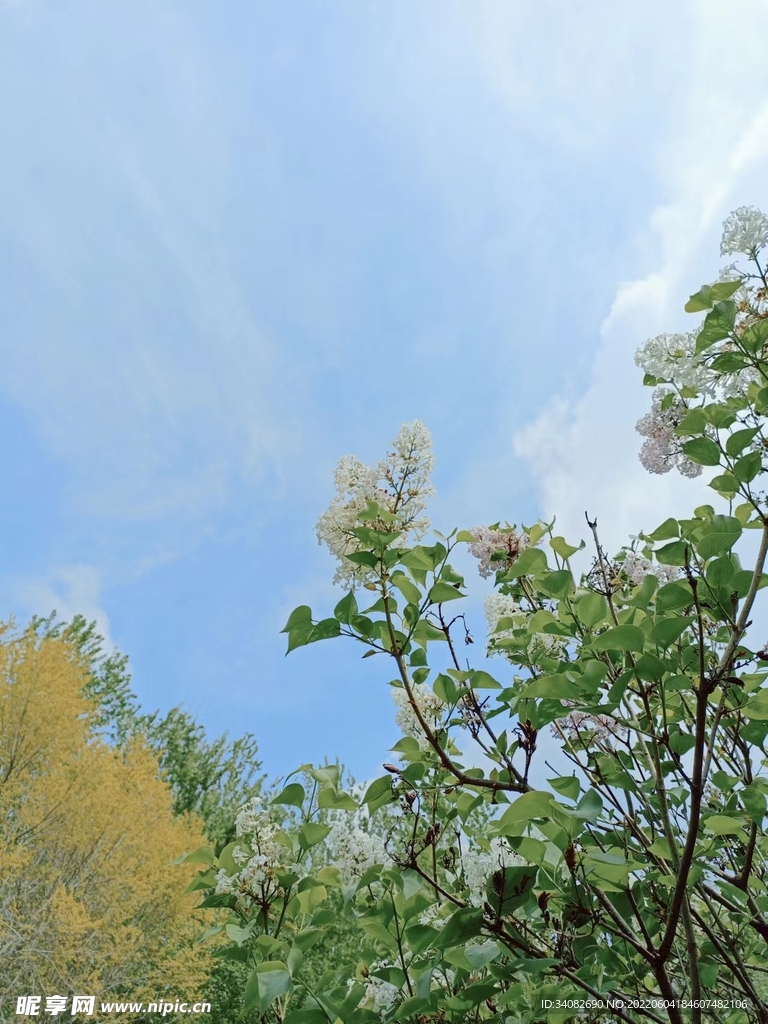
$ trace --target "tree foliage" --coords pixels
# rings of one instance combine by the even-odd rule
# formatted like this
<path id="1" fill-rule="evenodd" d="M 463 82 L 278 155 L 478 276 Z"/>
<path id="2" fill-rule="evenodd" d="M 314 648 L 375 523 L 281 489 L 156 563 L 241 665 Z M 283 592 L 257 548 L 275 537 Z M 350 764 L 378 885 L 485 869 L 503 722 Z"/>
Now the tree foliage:
<path id="1" fill-rule="evenodd" d="M 743 252 L 751 262 L 692 295 L 686 309 L 705 318 L 691 333 L 653 338 L 637 356 L 654 393 L 651 412 L 640 424 L 643 463 L 654 473 L 676 468 L 690 477 L 711 466 L 713 499 L 682 519 L 670 517 L 609 558 L 594 519 L 585 523 L 590 557 L 542 522 L 520 529 L 498 523 L 420 543 L 431 458 L 428 434 L 419 422 L 402 429 L 384 462 L 370 468 L 348 456 L 336 471 L 337 496 L 319 522 L 319 534 L 337 558 L 345 594 L 330 615 L 317 618 L 306 605 L 293 611 L 286 626 L 289 651 L 340 635 L 379 660 L 395 696 L 403 736 L 394 749 L 399 757 L 360 799 L 340 787 L 337 773 L 314 769 L 312 790 L 290 779 L 276 801 L 297 808 L 297 821 L 280 828 L 267 806 L 251 803 L 238 815 L 236 840 L 219 853 L 201 851 L 203 906 L 228 908 L 229 953 L 252 968 L 244 999 L 262 1020 L 298 1024 L 372 1024 L 376 1022 L 500 1022 L 713 1021 L 731 1024 L 768 1021 L 766 942 L 768 938 L 768 836 L 766 829 L 768 704 L 767 653 L 748 631 L 767 581 L 768 499 L 762 485 L 768 441 L 768 284 L 758 255 L 768 241 L 768 217 L 742 207 L 726 221 L 722 253 Z M 355 976 L 333 968 L 313 987 L 302 976 L 302 957 L 327 927 L 329 891 L 337 891 L 366 934 Z M 453 562 L 465 544 L 496 587 L 486 606 L 491 630 L 488 648 L 501 670 L 467 661 L 466 582 Z M 382 808 L 398 812 L 384 830 L 373 824 Z M 560 756 L 545 786 L 547 748 Z M 331 827 L 319 819 L 325 807 L 339 817 Z"/>
<path id="2" fill-rule="evenodd" d="M 82 670 L 82 690 L 91 734 L 124 755 L 140 746 L 153 752 L 155 772 L 170 789 L 173 813 L 182 820 L 189 815 L 201 818 L 206 838 L 218 851 L 234 836 L 234 818 L 241 803 L 260 792 L 264 784 L 256 740 L 250 733 L 231 741 L 226 734 L 209 741 L 202 725 L 180 706 L 166 712 L 144 712 L 132 687 L 128 656 L 116 650 L 108 651 L 96 624 L 77 614 L 69 623 L 58 620 L 55 614 L 33 620 L 32 629 L 40 638 L 58 639 L 67 644 Z M 208 974 L 203 987 L 203 998 L 211 1004 L 211 1021 L 234 1021 L 242 1017 L 242 990 L 248 975 L 244 965 L 212 957 L 214 950 L 208 947 L 206 961 Z"/>
<path id="3" fill-rule="evenodd" d="M 202 837 L 201 822 L 192 816 L 178 817 L 173 814 L 171 791 L 159 776 L 157 758 L 137 737 L 119 751 L 92 735 L 93 703 L 83 694 L 89 678 L 76 649 L 65 638 L 39 635 L 33 628 L 19 635 L 5 625 L 0 636 L 0 926 L 0 948 L 5 994 L 71 992 L 124 995 L 136 1001 L 157 999 L 161 992 L 198 994 L 208 974 L 209 954 L 196 941 L 202 931 L 200 919 L 190 913 L 194 899 L 180 893 L 179 870 L 172 861 Z"/>

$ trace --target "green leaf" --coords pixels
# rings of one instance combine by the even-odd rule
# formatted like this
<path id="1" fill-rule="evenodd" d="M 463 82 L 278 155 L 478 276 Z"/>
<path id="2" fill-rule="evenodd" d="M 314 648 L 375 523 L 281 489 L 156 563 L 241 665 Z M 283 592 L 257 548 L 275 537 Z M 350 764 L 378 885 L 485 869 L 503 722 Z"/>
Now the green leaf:
<path id="1" fill-rule="evenodd" d="M 650 634 L 652 641 L 662 648 L 666 648 L 676 641 L 685 631 L 694 620 L 693 616 L 680 617 L 674 616 L 659 619 L 652 628 Z"/>
<path id="2" fill-rule="evenodd" d="M 234 860 L 233 855 L 236 848 L 243 852 L 249 850 L 244 840 L 235 840 L 224 847 L 220 852 L 218 856 L 218 863 L 219 867 L 224 869 L 229 875 L 233 875 L 240 871 L 240 865 Z"/>
<path id="3" fill-rule="evenodd" d="M 681 609 L 690 606 L 693 602 L 693 596 L 690 588 L 687 584 L 673 581 L 660 587 L 656 594 L 656 607 L 659 612 L 664 611 L 672 611 Z"/>
<path id="4" fill-rule="evenodd" d="M 555 553 L 559 555 L 562 559 L 566 561 L 575 553 L 579 550 L 584 547 L 584 541 L 578 546 L 574 546 L 567 543 L 564 537 L 560 536 L 550 538 L 550 546 Z"/>
<path id="5" fill-rule="evenodd" d="M 283 633 L 289 633 L 298 627 L 311 627 L 312 623 L 312 614 L 310 606 L 299 606 L 291 612 L 285 627 L 280 631 Z"/>
<path id="6" fill-rule="evenodd" d="M 523 695 L 524 699 L 534 698 L 557 699 L 572 699 L 578 695 L 579 687 L 563 675 L 551 675 L 538 678 L 524 688 Z"/>
<path id="7" fill-rule="evenodd" d="M 730 550 L 739 538 L 743 530 L 740 520 L 732 516 L 717 515 L 712 517 L 709 523 L 701 531 L 702 535 L 696 545 L 700 557 L 707 559 Z"/>
<path id="8" fill-rule="evenodd" d="M 345 624 L 350 624 L 352 617 L 358 615 L 358 609 L 354 593 L 353 591 L 349 591 L 338 603 L 334 610 L 334 616 L 341 622 Z"/>
<path id="9" fill-rule="evenodd" d="M 617 651 L 631 651 L 642 652 L 644 645 L 644 635 L 642 629 L 633 625 L 626 624 L 611 628 L 593 639 L 591 643 L 591 650 L 604 651 L 610 650 Z"/>
<path id="10" fill-rule="evenodd" d="M 190 893 L 200 890 L 204 890 L 211 889 L 216 883 L 216 876 L 217 872 L 211 867 L 206 871 L 198 873 L 186 888 L 185 892 Z"/>
<path id="11" fill-rule="evenodd" d="M 579 802 L 575 810 L 571 811 L 574 816 L 588 821 L 593 824 L 597 822 L 603 810 L 603 803 L 598 793 L 593 789 L 589 789 L 583 796 Z"/>
<path id="12" fill-rule="evenodd" d="M 515 560 L 507 574 L 510 578 L 514 578 L 524 575 L 536 575 L 544 571 L 548 568 L 546 555 L 545 552 L 538 548 L 529 547 Z"/>
<path id="13" fill-rule="evenodd" d="M 330 787 L 319 790 L 318 799 L 318 807 L 324 809 L 334 809 L 352 811 L 357 810 L 358 804 L 350 794 L 342 791 L 337 793 Z"/>
<path id="14" fill-rule="evenodd" d="M 552 572 L 537 581 L 537 588 L 549 596 L 563 598 L 574 591 L 574 582 L 572 573 L 566 569 Z"/>
<path id="15" fill-rule="evenodd" d="M 422 598 L 421 592 L 416 585 L 409 580 L 403 573 L 392 574 L 391 582 L 403 595 L 407 602 L 418 607 L 420 605 Z"/>
<path id="16" fill-rule="evenodd" d="M 256 922 L 252 921 L 246 927 L 241 927 L 232 922 L 226 923 L 225 930 L 228 937 L 239 946 L 245 942 L 250 938 Z"/>
<path id="17" fill-rule="evenodd" d="M 291 630 L 288 636 L 288 642 L 286 655 L 298 648 L 307 645 L 313 628 L 310 624 L 309 626 L 297 627 Z"/>
<path id="18" fill-rule="evenodd" d="M 272 801 L 273 804 L 287 805 L 301 807 L 305 798 L 305 791 L 303 786 L 298 783 L 291 783 L 284 788 Z"/>
<path id="19" fill-rule="evenodd" d="M 456 541 L 459 543 L 472 543 L 476 541 L 476 537 L 472 533 L 471 531 L 465 530 L 460 530 L 456 536 Z"/>
<path id="20" fill-rule="evenodd" d="M 328 1016 L 323 1010 L 318 1007 L 312 1008 L 303 1008 L 292 1010 L 285 1017 L 283 1024 L 328 1024 Z"/>
<path id="21" fill-rule="evenodd" d="M 474 970 L 479 970 L 483 967 L 497 958 L 501 952 L 501 948 L 496 941 L 489 939 L 480 944 L 470 944 L 465 947 L 464 951 L 466 958 L 470 965 Z"/>
<path id="22" fill-rule="evenodd" d="M 746 359 L 742 356 L 732 352 L 726 352 L 714 357 L 709 368 L 719 373 L 733 373 L 743 369 L 748 365 Z"/>
<path id="23" fill-rule="evenodd" d="M 531 790 L 515 799 L 505 811 L 498 822 L 499 832 L 503 834 L 504 827 L 521 821 L 525 821 L 537 818 L 550 817 L 554 812 L 556 807 L 552 794 L 545 791 Z"/>
<path id="24" fill-rule="evenodd" d="M 576 800 L 580 792 L 580 784 L 578 779 L 574 776 L 569 776 L 565 777 L 559 777 L 547 780 L 555 791 L 569 799 Z"/>
<path id="25" fill-rule="evenodd" d="M 346 555 L 346 559 L 354 564 L 364 566 L 368 568 L 375 568 L 378 564 L 378 560 L 375 554 L 369 551 L 352 552 Z"/>
<path id="26" fill-rule="evenodd" d="M 768 411 L 768 387 L 763 387 L 758 393 L 755 399 L 755 407 L 756 411 L 762 414 Z"/>
<path id="27" fill-rule="evenodd" d="M 173 863 L 179 864 L 183 863 L 192 864 L 203 864 L 211 866 L 215 865 L 215 858 L 213 849 L 211 847 L 203 846 L 188 854 L 181 857 Z"/>
<path id="28" fill-rule="evenodd" d="M 339 764 L 327 764 L 318 768 L 311 767 L 308 769 L 310 776 L 322 786 L 330 786 L 334 788 L 338 787 L 341 771 Z"/>
<path id="29" fill-rule="evenodd" d="M 741 342 L 750 352 L 755 353 L 760 351 L 768 341 L 768 320 L 762 319 L 753 323 L 745 330 L 741 336 Z"/>
<path id="30" fill-rule="evenodd" d="M 446 949 L 459 945 L 465 944 L 468 940 L 480 935 L 482 931 L 483 913 L 482 909 L 466 908 L 460 908 L 445 923 L 434 945 L 441 949 Z"/>
<path id="31" fill-rule="evenodd" d="M 740 454 L 743 449 L 748 446 L 759 431 L 759 428 L 746 428 L 737 431 L 730 435 L 726 442 L 726 451 L 730 456 L 734 457 Z"/>
<path id="32" fill-rule="evenodd" d="M 374 809 L 392 801 L 393 797 L 392 790 L 392 776 L 388 774 L 373 781 L 368 787 L 363 798 L 363 803 Z"/>
<path id="33" fill-rule="evenodd" d="M 714 301 L 711 286 L 705 285 L 698 292 L 691 295 L 684 308 L 686 312 L 692 313 L 704 311 L 712 308 Z"/>
<path id="34" fill-rule="evenodd" d="M 453 585 L 441 581 L 437 581 L 432 587 L 429 592 L 429 601 L 434 604 L 444 603 L 449 601 L 463 598 L 465 595 Z"/>
<path id="35" fill-rule="evenodd" d="M 711 466 L 715 466 L 719 465 L 721 455 L 720 450 L 715 442 L 708 437 L 697 437 L 685 442 L 682 446 L 682 451 L 689 460 L 700 465 Z"/>
<path id="36" fill-rule="evenodd" d="M 758 452 L 752 452 L 741 457 L 735 464 L 733 470 L 735 476 L 740 482 L 745 483 L 750 482 L 762 472 L 762 455 Z"/>
<path id="37" fill-rule="evenodd" d="M 551 624 L 557 622 L 556 618 L 551 612 L 546 609 L 540 609 L 534 613 L 528 621 L 527 630 L 529 634 L 540 632 L 544 632 L 546 627 Z"/>
<path id="38" fill-rule="evenodd" d="M 731 407 L 724 403 L 713 403 L 703 408 L 705 415 L 710 423 L 718 430 L 726 429 L 736 422 L 736 416 Z"/>
<path id="39" fill-rule="evenodd" d="M 674 433 L 678 436 L 687 436 L 705 434 L 708 422 L 702 409 L 698 407 L 689 410 L 675 429 Z"/>
<path id="40" fill-rule="evenodd" d="M 496 680 L 487 672 L 483 670 L 474 670 L 470 673 L 469 680 L 469 685 L 474 689 L 502 689 L 501 684 Z"/>
<path id="41" fill-rule="evenodd" d="M 638 658 L 635 668 L 637 676 L 641 679 L 649 682 L 660 680 L 664 675 L 666 671 L 666 666 L 655 654 L 645 653 Z"/>
<path id="42" fill-rule="evenodd" d="M 337 637 L 340 633 L 340 624 L 337 618 L 327 618 L 317 623 L 312 630 L 306 643 L 313 643 L 322 640 Z"/>
<path id="43" fill-rule="evenodd" d="M 308 822 L 299 829 L 298 834 L 299 844 L 303 850 L 307 850 L 316 845 L 320 842 L 325 839 L 331 830 L 329 826 L 323 825 L 318 823 Z"/>
<path id="44" fill-rule="evenodd" d="M 689 546 L 686 542 L 679 540 L 666 545 L 656 551 L 655 555 L 657 562 L 663 565 L 684 566 L 686 563 L 686 556 Z"/>
<path id="45" fill-rule="evenodd" d="M 732 496 L 738 491 L 739 483 L 734 475 L 730 473 L 725 473 L 715 477 L 709 482 L 709 486 L 724 496 Z"/>
<path id="46" fill-rule="evenodd" d="M 739 537 L 739 534 L 729 533 L 712 533 L 704 536 L 700 539 L 696 546 L 698 553 L 702 559 L 709 559 L 716 555 L 720 555 L 729 550 L 735 544 Z"/>
<path id="47" fill-rule="evenodd" d="M 703 823 L 704 829 L 716 835 L 724 835 L 728 834 L 743 835 L 744 823 L 728 815 L 716 815 L 709 816 Z"/>
<path id="48" fill-rule="evenodd" d="M 292 984 L 291 976 L 286 965 L 279 961 L 265 961 L 258 965 L 252 973 L 246 986 L 245 995 L 245 1010 L 249 1011 L 258 1005 L 259 1011 L 263 1015 L 275 999 L 291 990 Z"/>
<path id="49" fill-rule="evenodd" d="M 716 328 L 726 332 L 726 336 L 733 328 L 735 324 L 736 310 L 736 304 L 731 300 L 725 300 L 716 302 L 712 310 L 705 319 L 704 324 L 704 328 Z"/>
<path id="50" fill-rule="evenodd" d="M 406 927 L 405 933 L 409 947 L 414 954 L 418 955 L 432 945 L 440 934 L 438 930 L 428 925 L 415 924 L 411 924 Z"/>
<path id="51" fill-rule="evenodd" d="M 677 538 L 679 537 L 680 529 L 678 521 L 673 518 L 668 518 L 655 530 L 648 537 L 655 542 Z"/>
<path id="52" fill-rule="evenodd" d="M 712 321 L 708 322 L 708 317 L 696 338 L 695 352 L 697 355 L 706 350 L 718 342 L 728 337 L 729 332 Z"/>
<path id="53" fill-rule="evenodd" d="M 713 299 L 718 302 L 730 298 L 745 283 L 739 278 L 735 280 L 718 281 L 710 287 L 710 292 Z"/>
<path id="54" fill-rule="evenodd" d="M 578 618 L 584 626 L 590 629 L 604 621 L 608 613 L 608 606 L 605 598 L 600 594 L 593 592 L 588 592 L 576 603 L 576 613 Z"/>
<path id="55" fill-rule="evenodd" d="M 433 690 L 437 697 L 445 703 L 449 705 L 455 704 L 458 698 L 458 690 L 456 684 L 452 678 L 444 673 L 440 673 L 436 678 L 433 684 Z"/>
<path id="56" fill-rule="evenodd" d="M 501 917 L 507 916 L 525 903 L 535 883 L 539 867 L 531 865 L 503 867 L 493 872 L 486 882 L 486 894 L 488 902 L 496 913 Z"/>
<path id="57" fill-rule="evenodd" d="M 760 721 L 764 721 L 768 720 L 768 690 L 761 690 L 755 697 L 750 700 L 746 706 L 741 710 L 745 717 Z"/>
<path id="58" fill-rule="evenodd" d="M 196 909 L 223 908 L 231 908 L 235 906 L 238 898 L 232 894 L 224 893 L 212 893 L 200 903 Z"/>
<path id="59" fill-rule="evenodd" d="M 707 566 L 705 575 L 706 579 L 710 586 L 717 587 L 727 585 L 733 577 L 737 570 L 733 560 L 729 556 L 724 556 L 716 559 Z"/>

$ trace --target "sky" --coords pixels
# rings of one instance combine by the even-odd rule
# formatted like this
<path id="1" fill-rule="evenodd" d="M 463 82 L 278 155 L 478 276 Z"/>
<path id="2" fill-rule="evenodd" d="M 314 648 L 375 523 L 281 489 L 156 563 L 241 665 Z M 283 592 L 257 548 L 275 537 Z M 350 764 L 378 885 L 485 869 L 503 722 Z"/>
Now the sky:
<path id="1" fill-rule="evenodd" d="M 574 6 L 551 0 L 221 2 L 0 0 L 0 129 L 4 143 L 0 172 L 0 347 L 0 428 L 5 441 L 0 610 L 23 624 L 32 614 L 86 615 L 130 660 L 135 691 L 147 711 L 182 704 L 213 733 L 255 733 L 269 775 L 283 775 L 304 762 L 339 757 L 359 779 L 375 776 L 397 734 L 384 666 L 340 642 L 314 645 L 286 657 L 281 629 L 292 607 L 305 603 L 325 615 L 337 601 L 331 556 L 317 544 L 313 524 L 331 498 L 333 467 L 348 452 L 376 462 L 402 422 L 420 418 L 432 431 L 437 462 L 431 518 L 439 529 L 553 516 L 569 540 L 581 539 L 588 510 L 609 548 L 702 501 L 704 484 L 643 473 L 634 423 L 649 405 L 632 353 L 649 335 L 686 327 L 686 297 L 718 273 L 721 221 L 735 206 L 768 206 L 768 71 L 764 61 L 768 8 L 759 0 L 653 0 L 633 6 L 600 0 Z M 474 632 L 485 631 L 479 599 L 472 606 Z"/>

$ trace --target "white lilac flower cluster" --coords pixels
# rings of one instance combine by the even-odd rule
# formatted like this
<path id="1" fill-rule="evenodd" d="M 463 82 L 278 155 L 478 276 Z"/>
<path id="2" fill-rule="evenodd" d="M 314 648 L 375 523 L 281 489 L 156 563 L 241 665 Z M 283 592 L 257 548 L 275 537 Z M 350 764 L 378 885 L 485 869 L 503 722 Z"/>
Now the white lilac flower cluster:
<path id="1" fill-rule="evenodd" d="M 262 904 L 270 902 L 279 892 L 278 872 L 290 871 L 301 873 L 299 867 L 291 862 L 291 852 L 277 840 L 278 829 L 263 806 L 259 797 L 254 797 L 242 807 L 236 818 L 236 835 L 240 842 L 232 851 L 232 858 L 241 869 L 231 875 L 223 868 L 218 871 L 216 878 L 216 893 L 235 894 L 248 904 L 256 902 Z"/>
<path id="2" fill-rule="evenodd" d="M 748 302 L 750 293 L 744 282 L 745 278 L 743 273 L 739 269 L 736 263 L 733 263 L 721 268 L 718 277 L 718 282 L 729 282 L 742 281 L 742 286 L 730 296 L 737 305 Z"/>
<path id="3" fill-rule="evenodd" d="M 462 856 L 462 866 L 464 883 L 470 892 L 470 902 L 476 906 L 481 906 L 486 899 L 485 890 L 487 880 L 493 872 L 500 869 L 524 864 L 524 860 L 512 850 L 507 841 L 501 836 L 490 841 L 490 851 L 472 845 Z"/>
<path id="4" fill-rule="evenodd" d="M 648 340 L 635 353 L 635 362 L 638 367 L 655 378 L 673 381 L 679 388 L 690 387 L 712 391 L 712 376 L 695 353 L 697 331 L 672 334 L 664 333 Z"/>
<path id="5" fill-rule="evenodd" d="M 505 618 L 515 619 L 521 615 L 521 608 L 517 601 L 510 596 L 495 591 L 484 598 L 484 610 L 489 632 L 500 638 L 505 638 L 511 635 L 511 629 L 498 630 L 499 623 Z"/>
<path id="6" fill-rule="evenodd" d="M 335 495 L 326 511 L 321 514 L 316 525 L 318 544 L 324 543 L 338 560 L 334 581 L 354 586 L 366 579 L 368 571 L 349 560 L 348 556 L 362 548 L 353 531 L 363 524 L 359 517 L 373 502 L 396 517 L 394 522 L 369 522 L 365 524 L 387 532 L 401 532 L 404 544 L 409 538 L 421 539 L 429 528 L 429 520 L 423 515 L 427 499 L 435 493 L 429 479 L 434 465 L 431 436 L 427 428 L 418 420 L 401 427 L 385 459 L 371 467 L 352 455 L 343 456 L 334 473 Z"/>
<path id="7" fill-rule="evenodd" d="M 509 526 L 502 528 L 497 525 L 492 527 L 484 526 L 477 526 L 470 531 L 475 539 L 469 546 L 470 553 L 479 561 L 478 570 L 483 578 L 493 577 L 498 570 L 509 569 L 514 561 L 529 545 L 529 538 L 524 534 Z"/>
<path id="8" fill-rule="evenodd" d="M 372 963 L 368 969 L 364 980 L 365 988 L 364 1002 L 384 1020 L 387 1013 L 401 998 L 401 990 L 395 985 L 375 976 L 372 972 L 379 970 L 385 970 L 392 965 L 383 960 Z M 355 981 L 351 978 L 347 985 L 351 988 Z"/>
<path id="9" fill-rule="evenodd" d="M 682 570 L 677 567 L 658 564 L 651 561 L 647 558 L 632 551 L 628 551 L 622 565 L 623 571 L 633 584 L 640 586 L 647 575 L 654 575 L 662 584 L 680 578 Z"/>
<path id="10" fill-rule="evenodd" d="M 504 618 L 518 619 L 520 628 L 525 626 L 527 617 L 518 604 L 511 596 L 495 592 L 485 597 L 484 608 L 490 636 L 487 651 L 489 657 L 500 654 L 508 655 L 506 651 L 497 647 L 497 643 L 512 636 L 513 629 L 498 629 L 499 624 Z M 527 649 L 531 657 L 542 655 L 555 658 L 562 657 L 567 647 L 567 641 L 551 634 L 538 632 L 532 634 L 528 640 Z"/>
<path id="11" fill-rule="evenodd" d="M 396 722 L 403 735 L 415 738 L 425 750 L 429 745 L 415 711 L 404 688 L 393 686 L 391 691 L 393 699 L 397 708 L 396 716 Z M 423 685 L 413 685 L 412 690 L 414 700 L 427 724 L 434 730 L 439 730 L 442 726 L 447 709 L 447 705 L 431 690 Z"/>
<path id="12" fill-rule="evenodd" d="M 768 217 L 757 208 L 744 206 L 739 208 L 731 213 L 724 222 L 720 248 L 720 255 L 741 254 L 752 257 L 768 243 Z"/>
<path id="13" fill-rule="evenodd" d="M 392 859 L 387 852 L 384 840 L 380 835 L 367 829 L 367 820 L 358 814 L 343 814 L 336 819 L 327 838 L 326 847 L 330 863 L 339 869 L 345 886 L 356 884 L 374 865 L 388 865 Z"/>
<path id="14" fill-rule="evenodd" d="M 400 968 L 400 964 L 393 964 L 383 960 L 373 962 L 365 971 L 364 978 L 365 991 L 363 999 L 363 1003 L 379 1016 L 382 1021 L 390 1019 L 392 1011 L 396 1004 L 404 998 L 406 994 L 404 990 L 374 974 L 377 971 L 383 972 L 392 967 Z M 456 975 L 456 971 L 442 966 L 432 973 L 431 981 L 444 989 L 449 989 L 453 986 Z M 355 983 L 355 979 L 349 979 L 347 985 L 350 990 Z"/>
<path id="15" fill-rule="evenodd" d="M 682 452 L 680 438 L 676 436 L 675 430 L 684 417 L 686 410 L 682 401 L 675 397 L 671 404 L 664 408 L 664 399 L 671 393 L 659 387 L 653 394 L 651 411 L 639 420 L 636 426 L 637 432 L 646 439 L 641 447 L 639 457 L 642 464 L 647 471 L 654 474 L 664 474 L 675 466 L 683 476 L 694 478 L 701 474 L 703 468 L 689 459 Z"/>

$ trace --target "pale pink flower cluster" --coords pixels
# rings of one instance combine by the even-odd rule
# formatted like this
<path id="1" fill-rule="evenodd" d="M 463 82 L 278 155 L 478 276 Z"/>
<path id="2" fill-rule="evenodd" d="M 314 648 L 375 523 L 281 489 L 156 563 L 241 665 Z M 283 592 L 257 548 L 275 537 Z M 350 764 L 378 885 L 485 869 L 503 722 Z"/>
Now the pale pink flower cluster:
<path id="1" fill-rule="evenodd" d="M 647 558 L 632 551 L 628 551 L 622 565 L 625 574 L 635 585 L 640 586 L 647 575 L 655 575 L 661 584 L 680 578 L 682 571 L 679 567 L 663 565 L 653 562 Z"/>
<path id="2" fill-rule="evenodd" d="M 683 455 L 674 430 L 687 409 L 678 397 L 670 408 L 661 410 L 664 395 L 688 388 L 720 400 L 744 396 L 752 383 L 760 382 L 759 373 L 751 366 L 724 372 L 711 368 L 713 358 L 734 348 L 730 337 L 707 347 L 700 353 L 695 352 L 700 327 L 691 332 L 659 335 L 646 341 L 636 354 L 636 362 L 645 372 L 670 384 L 672 388 L 661 387 L 654 392 L 651 412 L 638 422 L 637 430 L 645 439 L 640 452 L 640 462 L 650 473 L 665 473 L 674 468 L 687 477 L 699 476 L 702 470 Z M 733 211 L 724 222 L 720 255 L 744 254 L 754 261 L 759 251 L 768 244 L 768 217 L 757 208 L 745 206 Z M 732 295 L 737 314 L 734 330 L 738 335 L 753 322 L 765 316 L 765 293 L 750 283 L 750 274 L 739 270 L 735 263 L 721 269 L 719 281 L 740 281 L 743 285 Z"/>
<path id="3" fill-rule="evenodd" d="M 325 543 L 338 562 L 333 582 L 355 586 L 369 577 L 370 571 L 349 560 L 349 555 L 360 550 L 362 546 L 353 531 L 364 524 L 386 532 L 401 532 L 403 545 L 411 538 L 420 540 L 429 528 L 429 520 L 423 515 L 427 499 L 435 493 L 429 479 L 434 465 L 431 436 L 424 424 L 417 420 L 401 427 L 385 459 L 371 467 L 352 455 L 344 456 L 339 462 L 334 475 L 336 495 L 317 521 L 316 530 L 319 545 Z M 360 517 L 372 501 L 397 518 L 393 522 L 363 522 Z"/>
<path id="4" fill-rule="evenodd" d="M 475 539 L 469 546 L 470 553 L 478 560 L 478 571 L 483 578 L 490 578 L 499 570 L 509 569 L 514 561 L 529 545 L 529 538 L 523 533 L 519 533 L 514 527 L 484 526 L 477 526 L 470 531 Z"/>
<path id="5" fill-rule="evenodd" d="M 651 412 L 640 419 L 636 426 L 637 432 L 646 439 L 641 448 L 639 455 L 640 461 L 646 470 L 654 474 L 663 474 L 669 472 L 675 466 L 684 477 L 695 478 L 701 474 L 702 467 L 688 459 L 681 451 L 681 439 L 673 433 L 685 414 L 685 406 L 677 397 L 668 408 L 662 409 L 662 403 L 668 393 L 658 388 L 653 395 Z"/>

